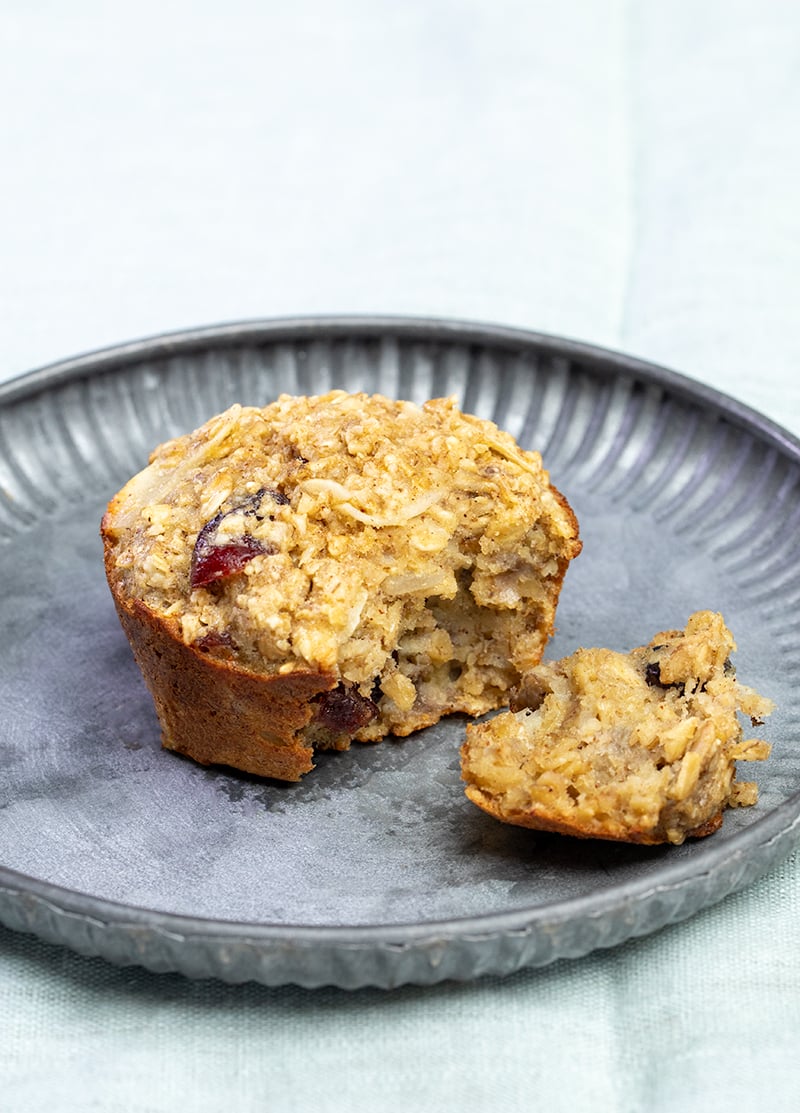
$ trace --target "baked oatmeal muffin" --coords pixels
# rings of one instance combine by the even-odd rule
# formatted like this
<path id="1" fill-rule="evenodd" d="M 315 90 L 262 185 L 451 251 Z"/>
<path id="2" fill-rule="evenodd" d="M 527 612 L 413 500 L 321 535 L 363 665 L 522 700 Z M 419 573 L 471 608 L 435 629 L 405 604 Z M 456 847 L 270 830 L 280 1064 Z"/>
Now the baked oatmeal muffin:
<path id="1" fill-rule="evenodd" d="M 424 405 L 337 391 L 318 397 L 283 397 L 263 408 L 233 407 L 196 431 L 164 444 L 112 500 L 102 523 L 106 571 L 119 616 L 158 709 L 164 745 L 204 763 L 222 763 L 262 775 L 294 781 L 312 767 L 313 748 L 347 748 L 352 740 L 375 741 L 389 733 L 405 735 L 456 711 L 476 715 L 506 704 L 509 690 L 540 659 L 553 627 L 555 609 L 567 565 L 580 549 L 577 522 L 566 500 L 550 483 L 538 453 L 525 451 L 491 422 L 461 413 L 453 399 L 432 400 Z"/>
<path id="2" fill-rule="evenodd" d="M 720 614 L 705 611 L 691 615 L 685 629 L 658 633 L 649 644 L 626 655 L 606 649 L 580 649 L 564 659 L 542 664 L 527 672 L 512 698 L 511 709 L 484 723 L 469 725 L 462 751 L 462 771 L 468 798 L 490 814 L 507 823 L 572 835 L 650 844 L 683 842 L 686 837 L 710 835 L 721 826 L 724 807 L 755 804 L 757 785 L 735 781 L 736 761 L 764 760 L 771 749 L 765 741 L 744 738 L 737 711 L 745 713 L 755 727 L 774 708 L 771 701 L 737 682 L 730 655 L 737 647 Z"/>

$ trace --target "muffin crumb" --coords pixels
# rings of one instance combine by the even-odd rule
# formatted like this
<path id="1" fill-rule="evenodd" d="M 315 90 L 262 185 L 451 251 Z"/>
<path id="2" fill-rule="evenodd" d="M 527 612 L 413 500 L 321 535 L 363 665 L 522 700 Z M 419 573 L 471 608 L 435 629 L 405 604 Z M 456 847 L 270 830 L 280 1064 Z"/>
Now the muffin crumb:
<path id="1" fill-rule="evenodd" d="M 737 712 L 745 714 L 756 727 L 774 708 L 773 702 L 738 682 L 730 657 L 737 647 L 720 614 L 704 610 L 691 615 L 684 629 L 657 633 L 648 645 L 624 654 L 601 648 L 581 649 L 563 659 L 538 665 L 526 674 L 512 696 L 511 709 L 484 723 L 468 725 L 462 752 L 462 773 L 469 799 L 496 818 L 508 823 L 576 836 L 649 844 L 682 842 L 688 837 L 708 836 L 720 827 L 725 807 L 753 806 L 758 797 L 756 783 L 735 781 L 736 762 L 766 760 L 771 748 L 764 740 L 744 736 Z"/>

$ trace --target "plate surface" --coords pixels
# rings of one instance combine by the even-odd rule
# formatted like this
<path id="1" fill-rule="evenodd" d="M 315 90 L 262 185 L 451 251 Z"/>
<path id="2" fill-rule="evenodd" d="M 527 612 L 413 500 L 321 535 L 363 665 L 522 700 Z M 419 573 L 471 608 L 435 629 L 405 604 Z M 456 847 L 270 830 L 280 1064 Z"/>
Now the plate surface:
<path id="1" fill-rule="evenodd" d="M 608 946 L 681 919 L 753 880 L 792 849 L 800 835 L 800 763 L 796 745 L 800 707 L 800 443 L 753 411 L 673 373 L 585 345 L 508 329 L 436 321 L 340 318 L 249 323 L 168 335 L 45 368 L 0 388 L 0 567 L 2 571 L 0 662 L 0 922 L 112 961 L 235 981 L 379 987 L 499 974 Z M 320 757 L 317 768 L 299 785 L 283 785 L 195 764 L 160 749 L 156 718 L 114 613 L 103 575 L 98 527 L 105 503 L 160 441 L 193 428 L 234 401 L 263 405 L 281 392 L 319 393 L 336 386 L 414 399 L 456 394 L 464 409 L 495 420 L 527 447 L 536 447 L 578 515 L 585 550 L 567 573 L 550 657 L 593 643 L 626 650 L 701 608 L 721 610 L 737 638 L 739 675 L 779 704 L 765 730 L 774 754 L 756 773 L 761 795 L 758 807 L 728 812 L 718 835 L 676 848 L 641 848 L 572 840 L 499 825 L 465 800 L 457 760 L 464 722 L 458 716 L 408 739 Z"/>

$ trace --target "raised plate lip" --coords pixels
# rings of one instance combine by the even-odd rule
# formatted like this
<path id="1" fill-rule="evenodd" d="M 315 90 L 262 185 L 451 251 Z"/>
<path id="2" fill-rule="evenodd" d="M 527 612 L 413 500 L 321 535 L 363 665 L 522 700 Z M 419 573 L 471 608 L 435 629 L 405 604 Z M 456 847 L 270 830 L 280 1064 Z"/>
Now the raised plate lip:
<path id="1" fill-rule="evenodd" d="M 597 371 L 625 372 L 635 378 L 642 378 L 725 415 L 732 423 L 757 431 L 800 460 L 800 439 L 768 416 L 729 395 L 666 366 L 595 343 L 526 328 L 458 318 L 373 314 L 330 314 L 246 319 L 172 330 L 91 350 L 13 376 L 0 386 L 0 404 L 13 402 L 56 384 L 119 369 L 145 358 L 167 358 L 203 350 L 261 341 L 275 342 L 304 339 L 377 338 L 391 334 L 405 339 L 486 344 L 514 349 L 521 346 L 583 362 Z"/>
<path id="2" fill-rule="evenodd" d="M 800 837 L 800 788 L 770 812 L 722 842 L 702 845 L 687 859 L 659 863 L 656 874 L 609 885 L 607 889 L 522 909 L 484 913 L 476 916 L 380 925 L 338 925 L 280 924 L 198 917 L 130 905 L 47 882 L 0 865 L 0 893 L 19 895 L 73 917 L 120 928 L 146 929 L 184 939 L 234 941 L 250 944 L 290 943 L 296 946 L 399 946 L 496 936 L 558 925 L 576 919 L 598 917 L 623 903 L 632 907 L 658 895 L 689 888 L 736 864 L 754 845 L 765 849 L 778 840 L 795 841 Z M 517 327 L 446 318 L 384 315 L 310 315 L 244 320 L 172 331 L 102 348 L 43 366 L 0 383 L 0 408 L 60 384 L 122 369 L 143 359 L 162 358 L 250 343 L 346 338 L 379 338 L 391 335 L 408 340 L 452 342 L 531 350 L 579 362 L 600 373 L 628 374 L 712 410 L 779 449 L 800 464 L 800 440 L 770 418 L 726 394 L 661 365 L 595 344 Z"/>

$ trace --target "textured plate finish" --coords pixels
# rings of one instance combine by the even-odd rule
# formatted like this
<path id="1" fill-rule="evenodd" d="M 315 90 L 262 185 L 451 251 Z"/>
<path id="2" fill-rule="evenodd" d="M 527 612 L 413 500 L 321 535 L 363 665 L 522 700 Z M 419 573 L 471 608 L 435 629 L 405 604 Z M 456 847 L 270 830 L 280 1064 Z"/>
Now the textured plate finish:
<path id="1" fill-rule="evenodd" d="M 790 435 L 738 404 L 673 373 L 584 345 L 503 328 L 399 319 L 298 320 L 226 326 L 157 338 L 49 367 L 0 388 L 0 566 L 2 574 L 0 661 L 0 920 L 7 925 L 118 962 L 235 981 L 384 986 L 503 973 L 608 946 L 677 921 L 753 880 L 792 849 L 800 833 L 800 768 L 796 745 L 800 707 L 800 445 Z M 729 812 L 717 836 L 675 848 L 641 848 L 576 841 L 499 825 L 464 798 L 457 761 L 464 721 L 457 717 L 408 739 L 321 757 L 317 769 L 298 785 L 282 785 L 219 769 L 204 769 L 160 749 L 155 715 L 115 616 L 102 571 L 98 526 L 105 503 L 160 441 L 196 426 L 234 401 L 263 405 L 281 392 L 319 393 L 335 386 L 413 399 L 455 394 L 464 409 L 495 420 L 527 447 L 537 447 L 579 517 L 585 550 L 567 573 L 551 657 L 594 643 L 626 650 L 699 608 L 721 609 L 738 639 L 740 675 L 779 704 L 764 733 L 774 744 L 773 757 L 756 772 L 762 796 L 758 807 Z"/>

